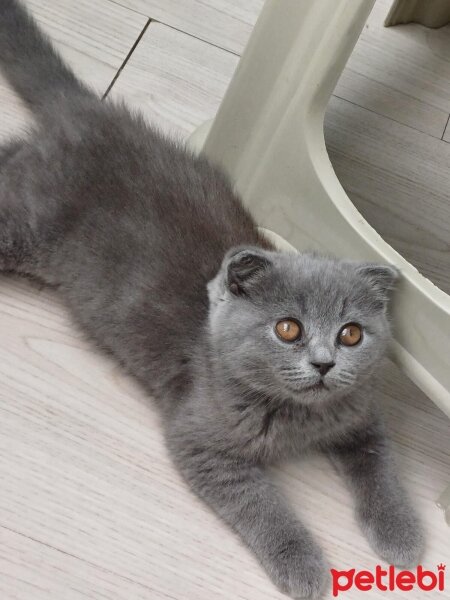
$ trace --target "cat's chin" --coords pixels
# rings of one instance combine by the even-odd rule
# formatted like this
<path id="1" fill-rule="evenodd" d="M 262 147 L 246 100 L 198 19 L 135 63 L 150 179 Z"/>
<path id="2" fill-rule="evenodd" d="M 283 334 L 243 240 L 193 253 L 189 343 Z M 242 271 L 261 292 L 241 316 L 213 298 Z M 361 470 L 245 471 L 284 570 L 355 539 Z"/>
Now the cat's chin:
<path id="1" fill-rule="evenodd" d="M 341 388 L 336 388 L 330 385 L 321 383 L 302 388 L 294 389 L 290 388 L 289 392 L 291 397 L 296 403 L 311 406 L 311 405 L 320 406 L 330 403 L 338 399 L 347 394 L 349 390 L 345 390 Z"/>

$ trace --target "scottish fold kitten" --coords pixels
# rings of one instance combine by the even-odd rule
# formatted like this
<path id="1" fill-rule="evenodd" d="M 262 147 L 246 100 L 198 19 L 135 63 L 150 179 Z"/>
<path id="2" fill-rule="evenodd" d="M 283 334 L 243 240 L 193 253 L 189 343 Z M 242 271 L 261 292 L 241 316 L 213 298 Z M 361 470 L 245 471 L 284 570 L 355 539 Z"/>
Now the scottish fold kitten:
<path id="1" fill-rule="evenodd" d="M 0 67 L 11 84 L 36 115 L 36 128 L 25 138 L 11 141 L 0 151 L 0 268 L 36 277 L 57 288 L 77 322 L 99 346 L 112 353 L 155 399 L 163 415 L 168 448 L 178 469 L 191 488 L 242 538 L 280 589 L 296 598 L 319 596 L 327 577 L 326 563 L 314 538 L 265 475 L 264 466 L 314 450 L 326 452 L 344 475 L 355 497 L 357 517 L 376 553 L 390 563 L 405 565 L 417 562 L 423 546 L 420 526 L 395 473 L 371 380 L 391 336 L 385 310 L 398 273 L 393 268 L 304 254 L 284 254 L 276 251 L 260 233 L 223 174 L 205 158 L 197 157 L 149 128 L 142 118 L 120 105 L 98 99 L 65 66 L 24 8 L 15 0 L 0 1 Z"/>

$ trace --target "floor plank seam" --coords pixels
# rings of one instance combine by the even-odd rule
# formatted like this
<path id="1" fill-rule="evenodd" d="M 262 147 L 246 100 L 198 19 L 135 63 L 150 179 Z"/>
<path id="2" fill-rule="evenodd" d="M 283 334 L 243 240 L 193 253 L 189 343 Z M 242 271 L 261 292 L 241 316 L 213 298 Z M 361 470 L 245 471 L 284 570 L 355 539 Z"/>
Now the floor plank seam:
<path id="1" fill-rule="evenodd" d="M 205 39 L 197 36 L 191 33 L 189 33 L 181 29 L 167 23 L 160 21 L 156 19 L 152 19 L 152 22 L 157 23 L 182 34 L 202 42 L 234 56 L 240 58 L 241 58 L 241 54 L 240 54 L 229 49 L 221 46 Z"/>
<path id="2" fill-rule="evenodd" d="M 152 23 L 157 23 L 176 31 L 185 35 L 203 42 L 218 49 L 226 52 L 240 58 L 242 55 L 228 48 L 219 45 L 206 39 L 185 31 L 181 29 L 162 21 L 155 19 L 150 16 L 120 3 L 115 0 L 107 0 L 117 5 L 130 10 L 135 13 L 146 17 L 150 19 Z"/>
<path id="3" fill-rule="evenodd" d="M 115 75 L 112 80 L 102 97 L 102 101 L 107 97 L 121 73 L 127 64 L 132 55 L 148 28 L 153 19 L 149 18 L 148 19 L 142 30 L 135 41 Z"/>
<path id="4" fill-rule="evenodd" d="M 402 90 L 400 90 L 393 86 L 387 83 L 383 82 L 381 85 L 387 89 L 395 93 L 398 93 L 414 101 L 418 102 L 445 114 L 446 110 L 445 110 L 436 104 L 433 104 L 428 101 L 424 100 L 420 100 L 415 96 Z M 368 80 L 368 81 L 380 84 L 376 79 L 351 67 L 348 63 L 345 69 L 346 71 Z"/>
<path id="5" fill-rule="evenodd" d="M 374 110 L 361 105 L 355 102 L 337 94 L 333 93 L 332 96 L 355 106 L 365 111 L 367 111 L 378 116 L 379 117 L 398 124 L 413 131 L 415 131 L 422 135 L 429 137 L 435 140 L 445 141 L 443 138 L 445 134 L 445 129 L 443 134 L 440 138 L 431 134 L 406 124 L 384 114 L 382 114 Z M 447 125 L 450 118 L 450 114 L 447 121 Z"/>
<path id="6" fill-rule="evenodd" d="M 449 125 L 450 117 L 450 113 L 447 119 L 446 126 L 445 124 L 444 130 L 441 137 L 441 140 L 447 142 L 448 144 L 447 140 L 444 139 L 445 137 L 446 132 Z"/>

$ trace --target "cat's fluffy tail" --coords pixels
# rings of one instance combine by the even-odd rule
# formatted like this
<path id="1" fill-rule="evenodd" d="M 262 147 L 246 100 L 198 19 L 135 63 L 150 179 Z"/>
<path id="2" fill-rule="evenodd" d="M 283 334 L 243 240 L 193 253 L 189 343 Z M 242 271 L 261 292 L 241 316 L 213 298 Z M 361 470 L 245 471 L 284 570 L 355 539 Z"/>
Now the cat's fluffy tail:
<path id="1" fill-rule="evenodd" d="M 72 71 L 67 67 L 53 47 L 47 36 L 40 30 L 35 21 L 28 12 L 18 0 L 0 0 L 0 69 L 16 92 L 35 113 L 45 113 L 48 105 L 54 99 L 69 99 L 75 96 L 93 94 L 76 77 Z"/>

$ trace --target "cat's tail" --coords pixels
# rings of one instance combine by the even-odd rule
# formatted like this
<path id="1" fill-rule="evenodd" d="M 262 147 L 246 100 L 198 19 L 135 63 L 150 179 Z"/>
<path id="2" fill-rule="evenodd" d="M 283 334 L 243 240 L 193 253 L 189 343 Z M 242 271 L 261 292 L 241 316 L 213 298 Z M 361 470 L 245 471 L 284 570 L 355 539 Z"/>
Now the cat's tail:
<path id="1" fill-rule="evenodd" d="M 74 74 L 64 63 L 53 47 L 48 37 L 41 31 L 32 17 L 18 0 L 0 0 L 0 69 L 10 84 L 34 113 L 45 113 L 46 109 L 53 99 L 69 99 L 75 96 L 93 94 L 90 90 L 81 83 Z"/>

